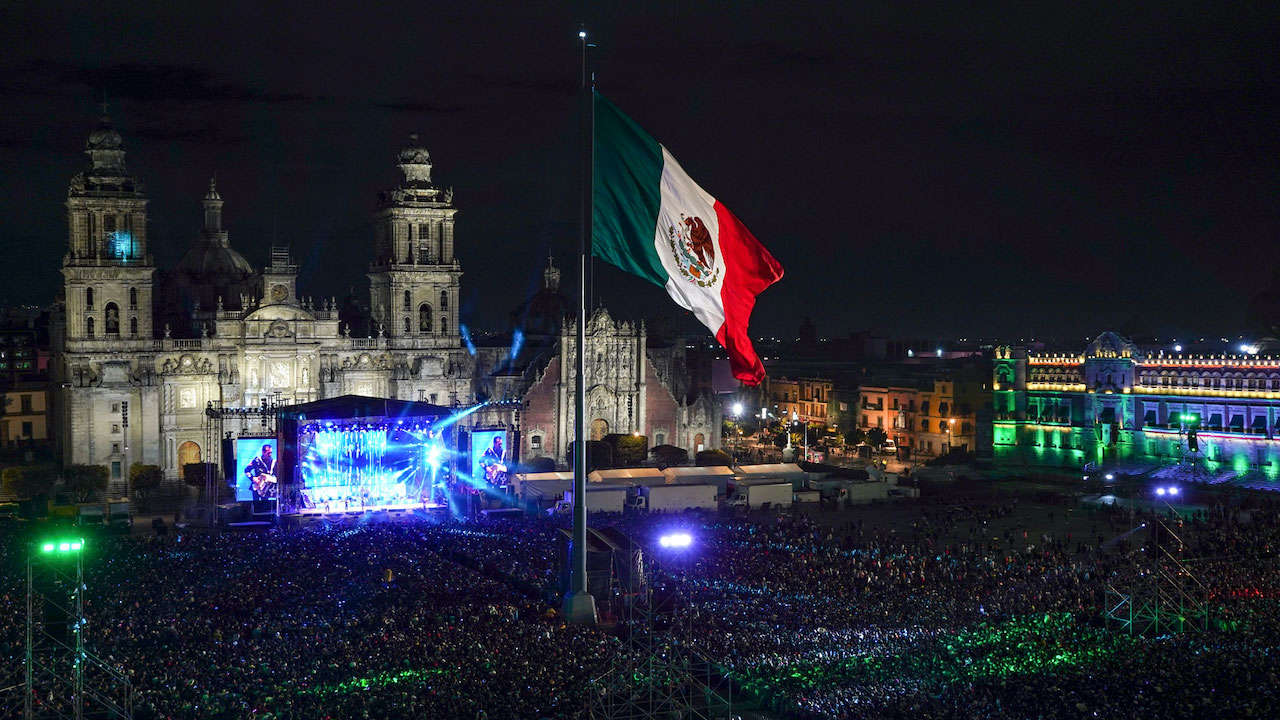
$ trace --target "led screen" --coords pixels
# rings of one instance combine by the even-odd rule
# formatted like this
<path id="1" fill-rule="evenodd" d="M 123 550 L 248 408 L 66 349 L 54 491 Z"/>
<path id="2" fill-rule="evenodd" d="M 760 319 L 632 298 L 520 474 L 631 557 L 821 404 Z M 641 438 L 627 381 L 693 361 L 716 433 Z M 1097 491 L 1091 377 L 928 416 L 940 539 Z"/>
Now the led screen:
<path id="1" fill-rule="evenodd" d="M 509 447 L 507 430 L 473 430 L 471 438 L 471 453 L 472 457 L 471 472 L 473 482 L 478 485 L 482 483 L 495 486 L 502 486 L 508 483 L 509 468 L 512 463 L 512 452 Z"/>
<path id="2" fill-rule="evenodd" d="M 275 438 L 241 438 L 236 441 L 235 452 L 237 468 L 236 479 L 236 501 L 275 499 L 278 494 L 278 481 L 276 469 L 277 448 Z"/>
<path id="3" fill-rule="evenodd" d="M 306 428 L 299 435 L 299 466 L 303 507 L 370 506 L 434 502 L 439 487 L 444 449 L 439 434 L 426 426 L 359 426 Z"/>

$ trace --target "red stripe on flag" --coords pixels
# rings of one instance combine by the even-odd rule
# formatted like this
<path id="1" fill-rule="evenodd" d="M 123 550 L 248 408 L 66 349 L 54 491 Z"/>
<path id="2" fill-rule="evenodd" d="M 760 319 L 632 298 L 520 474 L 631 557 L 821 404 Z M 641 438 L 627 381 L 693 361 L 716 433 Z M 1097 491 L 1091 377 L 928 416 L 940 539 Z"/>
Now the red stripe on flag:
<path id="1" fill-rule="evenodd" d="M 725 264 L 725 275 L 721 290 L 725 321 L 715 336 L 728 352 L 734 376 L 749 386 L 758 385 L 765 377 L 764 367 L 754 349 L 748 334 L 748 323 L 758 294 L 783 276 L 783 268 L 740 221 L 718 201 L 714 205 L 718 221 L 720 250 Z"/>

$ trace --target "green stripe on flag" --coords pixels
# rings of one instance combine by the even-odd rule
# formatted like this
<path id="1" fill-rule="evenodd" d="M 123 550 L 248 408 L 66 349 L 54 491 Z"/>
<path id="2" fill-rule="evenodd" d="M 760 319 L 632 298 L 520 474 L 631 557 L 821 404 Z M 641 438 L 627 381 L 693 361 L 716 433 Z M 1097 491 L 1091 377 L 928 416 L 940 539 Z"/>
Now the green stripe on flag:
<path id="1" fill-rule="evenodd" d="M 657 255 L 655 247 L 655 231 L 660 204 L 660 186 L 663 164 L 660 145 L 633 121 L 603 96 L 595 94 L 595 122 L 593 188 L 593 241 L 592 254 L 622 269 L 663 286 L 669 278 Z"/>

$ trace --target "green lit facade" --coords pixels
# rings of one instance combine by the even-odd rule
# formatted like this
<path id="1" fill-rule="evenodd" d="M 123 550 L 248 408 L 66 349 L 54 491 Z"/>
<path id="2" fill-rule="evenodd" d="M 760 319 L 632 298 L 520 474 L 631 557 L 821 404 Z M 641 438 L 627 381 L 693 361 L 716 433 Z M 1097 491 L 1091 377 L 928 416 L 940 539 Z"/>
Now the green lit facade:
<path id="1" fill-rule="evenodd" d="M 1211 474 L 1257 475 L 1272 481 L 1280 476 L 1280 359 L 1250 355 L 1178 355 L 1142 352 L 1136 345 L 1115 333 L 1105 332 L 1079 354 L 1030 354 L 1022 347 L 998 347 L 993 364 L 993 452 L 996 463 L 1006 468 L 1081 469 L 1087 466 L 1154 467 L 1193 459 Z M 1189 452 L 1186 432 L 1193 426 L 1197 432 L 1198 450 Z"/>

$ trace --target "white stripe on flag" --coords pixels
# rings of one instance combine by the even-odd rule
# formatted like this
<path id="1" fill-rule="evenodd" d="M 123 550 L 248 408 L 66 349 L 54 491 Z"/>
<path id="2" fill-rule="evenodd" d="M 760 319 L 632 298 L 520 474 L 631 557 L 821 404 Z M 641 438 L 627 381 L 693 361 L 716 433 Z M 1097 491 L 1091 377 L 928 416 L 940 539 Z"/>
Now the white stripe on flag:
<path id="1" fill-rule="evenodd" d="M 655 250 L 669 278 L 664 286 L 674 301 L 689 311 L 713 333 L 718 333 L 725 320 L 721 289 L 724 281 L 725 269 L 723 255 L 720 248 L 718 220 L 715 208 L 715 198 L 698 186 L 683 170 L 666 148 L 662 146 L 663 168 L 660 186 L 660 204 L 655 231 Z M 693 217 L 700 218 L 710 233 L 714 254 L 713 270 L 710 274 L 715 281 L 704 287 L 690 277 L 687 261 L 683 266 L 678 254 L 680 238 L 676 237 L 677 251 L 672 250 L 672 230 L 684 231 L 683 219 Z"/>

